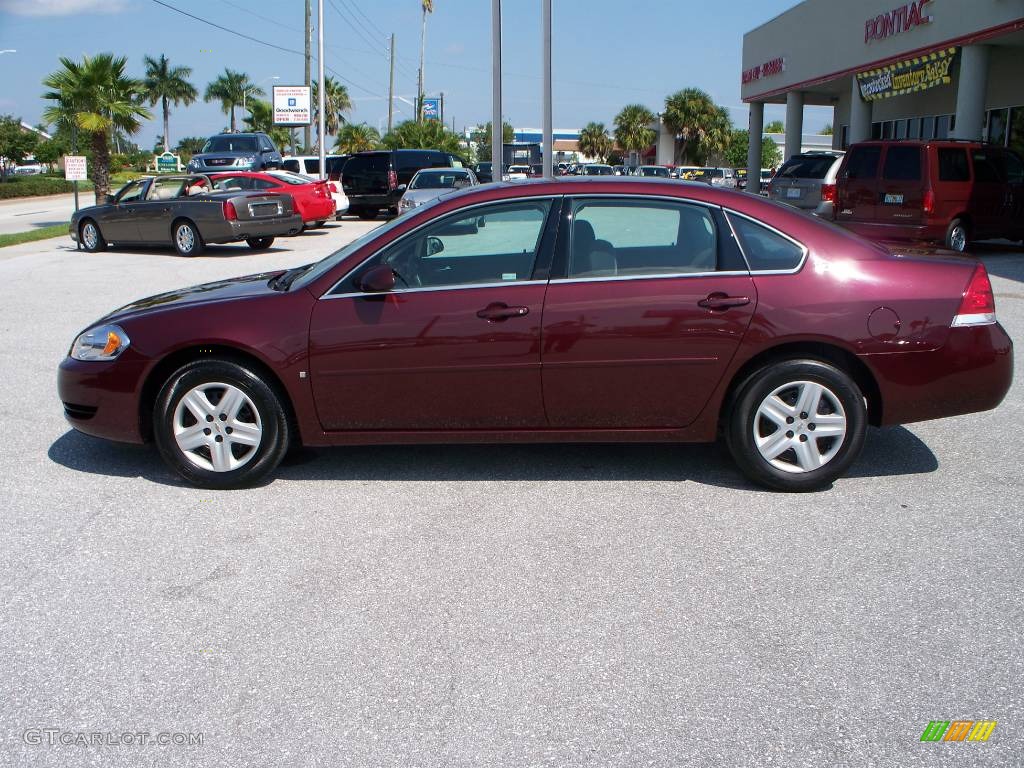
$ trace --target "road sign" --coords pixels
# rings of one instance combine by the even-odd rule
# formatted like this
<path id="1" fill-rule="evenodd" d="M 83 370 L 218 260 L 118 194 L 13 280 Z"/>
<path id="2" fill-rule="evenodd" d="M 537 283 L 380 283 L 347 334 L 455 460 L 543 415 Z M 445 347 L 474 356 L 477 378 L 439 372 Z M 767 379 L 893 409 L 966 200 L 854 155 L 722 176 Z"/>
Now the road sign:
<path id="1" fill-rule="evenodd" d="M 66 180 L 75 181 L 83 181 L 88 180 L 87 169 L 87 161 L 85 156 L 65 156 L 64 160 L 65 176 Z"/>
<path id="2" fill-rule="evenodd" d="M 427 119 L 440 120 L 440 110 L 441 100 L 438 98 L 424 98 L 422 104 L 422 113 L 423 119 Z"/>
<path id="3" fill-rule="evenodd" d="M 181 171 L 180 157 L 169 152 L 166 152 L 159 155 L 155 158 L 155 167 L 157 172 L 167 172 L 176 173 Z"/>
<path id="4" fill-rule="evenodd" d="M 283 126 L 304 126 L 312 124 L 311 93 L 311 88 L 306 86 L 274 86 L 272 90 L 273 112 L 273 119 L 274 125 Z"/>

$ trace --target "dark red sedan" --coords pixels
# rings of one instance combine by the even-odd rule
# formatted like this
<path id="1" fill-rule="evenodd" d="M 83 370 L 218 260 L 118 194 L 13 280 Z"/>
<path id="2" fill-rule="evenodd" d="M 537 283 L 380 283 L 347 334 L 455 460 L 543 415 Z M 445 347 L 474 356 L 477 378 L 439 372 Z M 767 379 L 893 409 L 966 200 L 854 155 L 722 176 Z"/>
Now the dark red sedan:
<path id="1" fill-rule="evenodd" d="M 305 227 L 321 226 L 329 219 L 333 219 L 335 215 L 335 203 L 327 182 L 284 171 L 248 172 L 239 172 L 212 174 L 209 175 L 217 190 L 226 190 L 257 191 L 271 193 L 283 193 L 293 196 L 295 211 L 301 216 Z"/>
<path id="2" fill-rule="evenodd" d="M 1012 384 L 1012 343 L 996 319 L 992 290 L 983 265 L 957 256 L 895 253 L 824 222 L 760 198 L 704 184 L 610 178 L 489 185 L 451 194 L 396 218 L 314 265 L 194 287 L 138 301 L 100 320 L 79 336 L 59 370 L 59 394 L 73 427 L 99 437 L 139 443 L 153 440 L 172 469 L 194 484 L 214 488 L 245 487 L 272 472 L 293 442 L 313 446 L 383 443 L 541 441 L 713 441 L 722 436 L 745 475 L 772 488 L 799 491 L 822 487 L 844 473 L 862 449 L 866 428 L 993 409 Z"/>

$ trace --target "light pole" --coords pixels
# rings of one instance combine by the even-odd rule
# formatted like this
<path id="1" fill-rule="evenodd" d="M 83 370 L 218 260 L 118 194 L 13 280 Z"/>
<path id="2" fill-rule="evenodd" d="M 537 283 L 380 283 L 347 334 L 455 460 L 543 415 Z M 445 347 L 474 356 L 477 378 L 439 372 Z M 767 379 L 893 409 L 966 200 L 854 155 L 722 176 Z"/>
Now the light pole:
<path id="1" fill-rule="evenodd" d="M 326 180 L 327 176 L 326 171 L 325 122 L 326 118 L 325 111 L 325 90 L 324 31 L 324 5 L 323 0 L 318 0 L 318 46 L 317 50 L 318 60 L 318 135 L 319 175 L 321 179 Z"/>
<path id="2" fill-rule="evenodd" d="M 247 108 L 246 105 L 246 99 L 248 91 L 254 90 L 262 84 L 272 80 L 280 80 L 279 76 L 270 76 L 272 77 L 265 78 L 258 83 L 250 86 L 243 90 L 243 112 L 245 112 Z"/>

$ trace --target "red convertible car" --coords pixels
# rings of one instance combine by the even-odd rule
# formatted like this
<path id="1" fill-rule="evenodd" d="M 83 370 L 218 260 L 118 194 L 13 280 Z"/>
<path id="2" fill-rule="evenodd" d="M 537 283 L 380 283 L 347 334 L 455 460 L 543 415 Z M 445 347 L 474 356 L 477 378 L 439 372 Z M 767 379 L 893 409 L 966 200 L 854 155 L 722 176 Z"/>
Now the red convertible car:
<path id="1" fill-rule="evenodd" d="M 209 175 L 218 191 L 238 190 L 288 194 L 293 198 L 295 211 L 300 215 L 306 227 L 321 226 L 329 219 L 333 219 L 335 215 L 335 203 L 326 181 L 314 180 L 286 171 L 271 171 L 262 172 L 234 172 Z"/>
<path id="2" fill-rule="evenodd" d="M 984 266 L 966 257 L 891 251 L 822 221 L 761 198 L 701 184 L 606 177 L 489 185 L 450 194 L 398 217 L 315 264 L 199 286 L 137 301 L 95 322 L 75 340 L 59 372 L 59 393 L 69 422 L 81 432 L 118 441 L 154 442 L 169 465 L 190 483 L 215 489 L 252 485 L 273 471 L 292 444 L 316 446 L 382 443 L 541 441 L 726 441 L 740 469 L 752 480 L 776 489 L 802 491 L 824 487 L 845 472 L 860 452 L 868 425 L 888 425 L 993 409 L 1012 384 L 1012 343 L 996 319 L 992 289 Z"/>

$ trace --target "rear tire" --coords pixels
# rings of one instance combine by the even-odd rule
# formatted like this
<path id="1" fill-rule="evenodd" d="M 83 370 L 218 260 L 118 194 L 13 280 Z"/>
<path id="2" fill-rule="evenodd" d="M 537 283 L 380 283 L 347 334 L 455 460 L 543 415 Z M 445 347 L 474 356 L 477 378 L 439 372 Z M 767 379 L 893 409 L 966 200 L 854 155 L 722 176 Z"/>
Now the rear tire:
<path id="1" fill-rule="evenodd" d="M 964 252 L 970 240 L 970 231 L 966 221 L 960 218 L 956 218 L 948 226 L 945 238 L 945 247 L 958 252 Z"/>
<path id="2" fill-rule="evenodd" d="M 826 487 L 843 474 L 858 457 L 863 447 L 867 423 L 867 411 L 863 394 L 850 376 L 832 365 L 817 360 L 795 359 L 773 363 L 757 371 L 742 384 L 733 401 L 726 434 L 729 449 L 740 470 L 752 481 L 772 489 L 791 492 L 811 491 Z"/>
<path id="3" fill-rule="evenodd" d="M 245 241 L 252 250 L 264 250 L 269 248 L 274 242 L 275 238 L 271 236 L 267 237 L 249 238 Z"/>
<path id="4" fill-rule="evenodd" d="M 90 219 L 86 219 L 80 224 L 79 231 L 79 241 L 87 252 L 94 253 L 105 251 L 107 248 L 107 244 L 101 233 L 100 229 L 94 220 Z"/>
<path id="5" fill-rule="evenodd" d="M 178 220 L 172 227 L 172 241 L 179 256 L 192 257 L 198 256 L 203 252 L 205 245 L 196 225 L 188 220 Z"/>
<path id="6" fill-rule="evenodd" d="M 320 221 L 316 221 L 314 226 L 317 228 L 321 228 L 325 226 L 326 222 L 326 220 L 318 220 Z"/>
<path id="7" fill-rule="evenodd" d="M 379 211 L 375 209 L 359 209 L 356 213 L 359 219 L 366 220 L 373 220 L 377 218 Z"/>
<path id="8" fill-rule="evenodd" d="M 200 487 L 219 490 L 246 487 L 256 484 L 274 471 L 287 452 L 290 440 L 290 424 L 281 400 L 276 391 L 255 373 L 243 365 L 228 360 L 205 359 L 188 363 L 170 376 L 158 395 L 153 414 L 154 438 L 161 455 L 170 468 L 189 483 Z"/>

